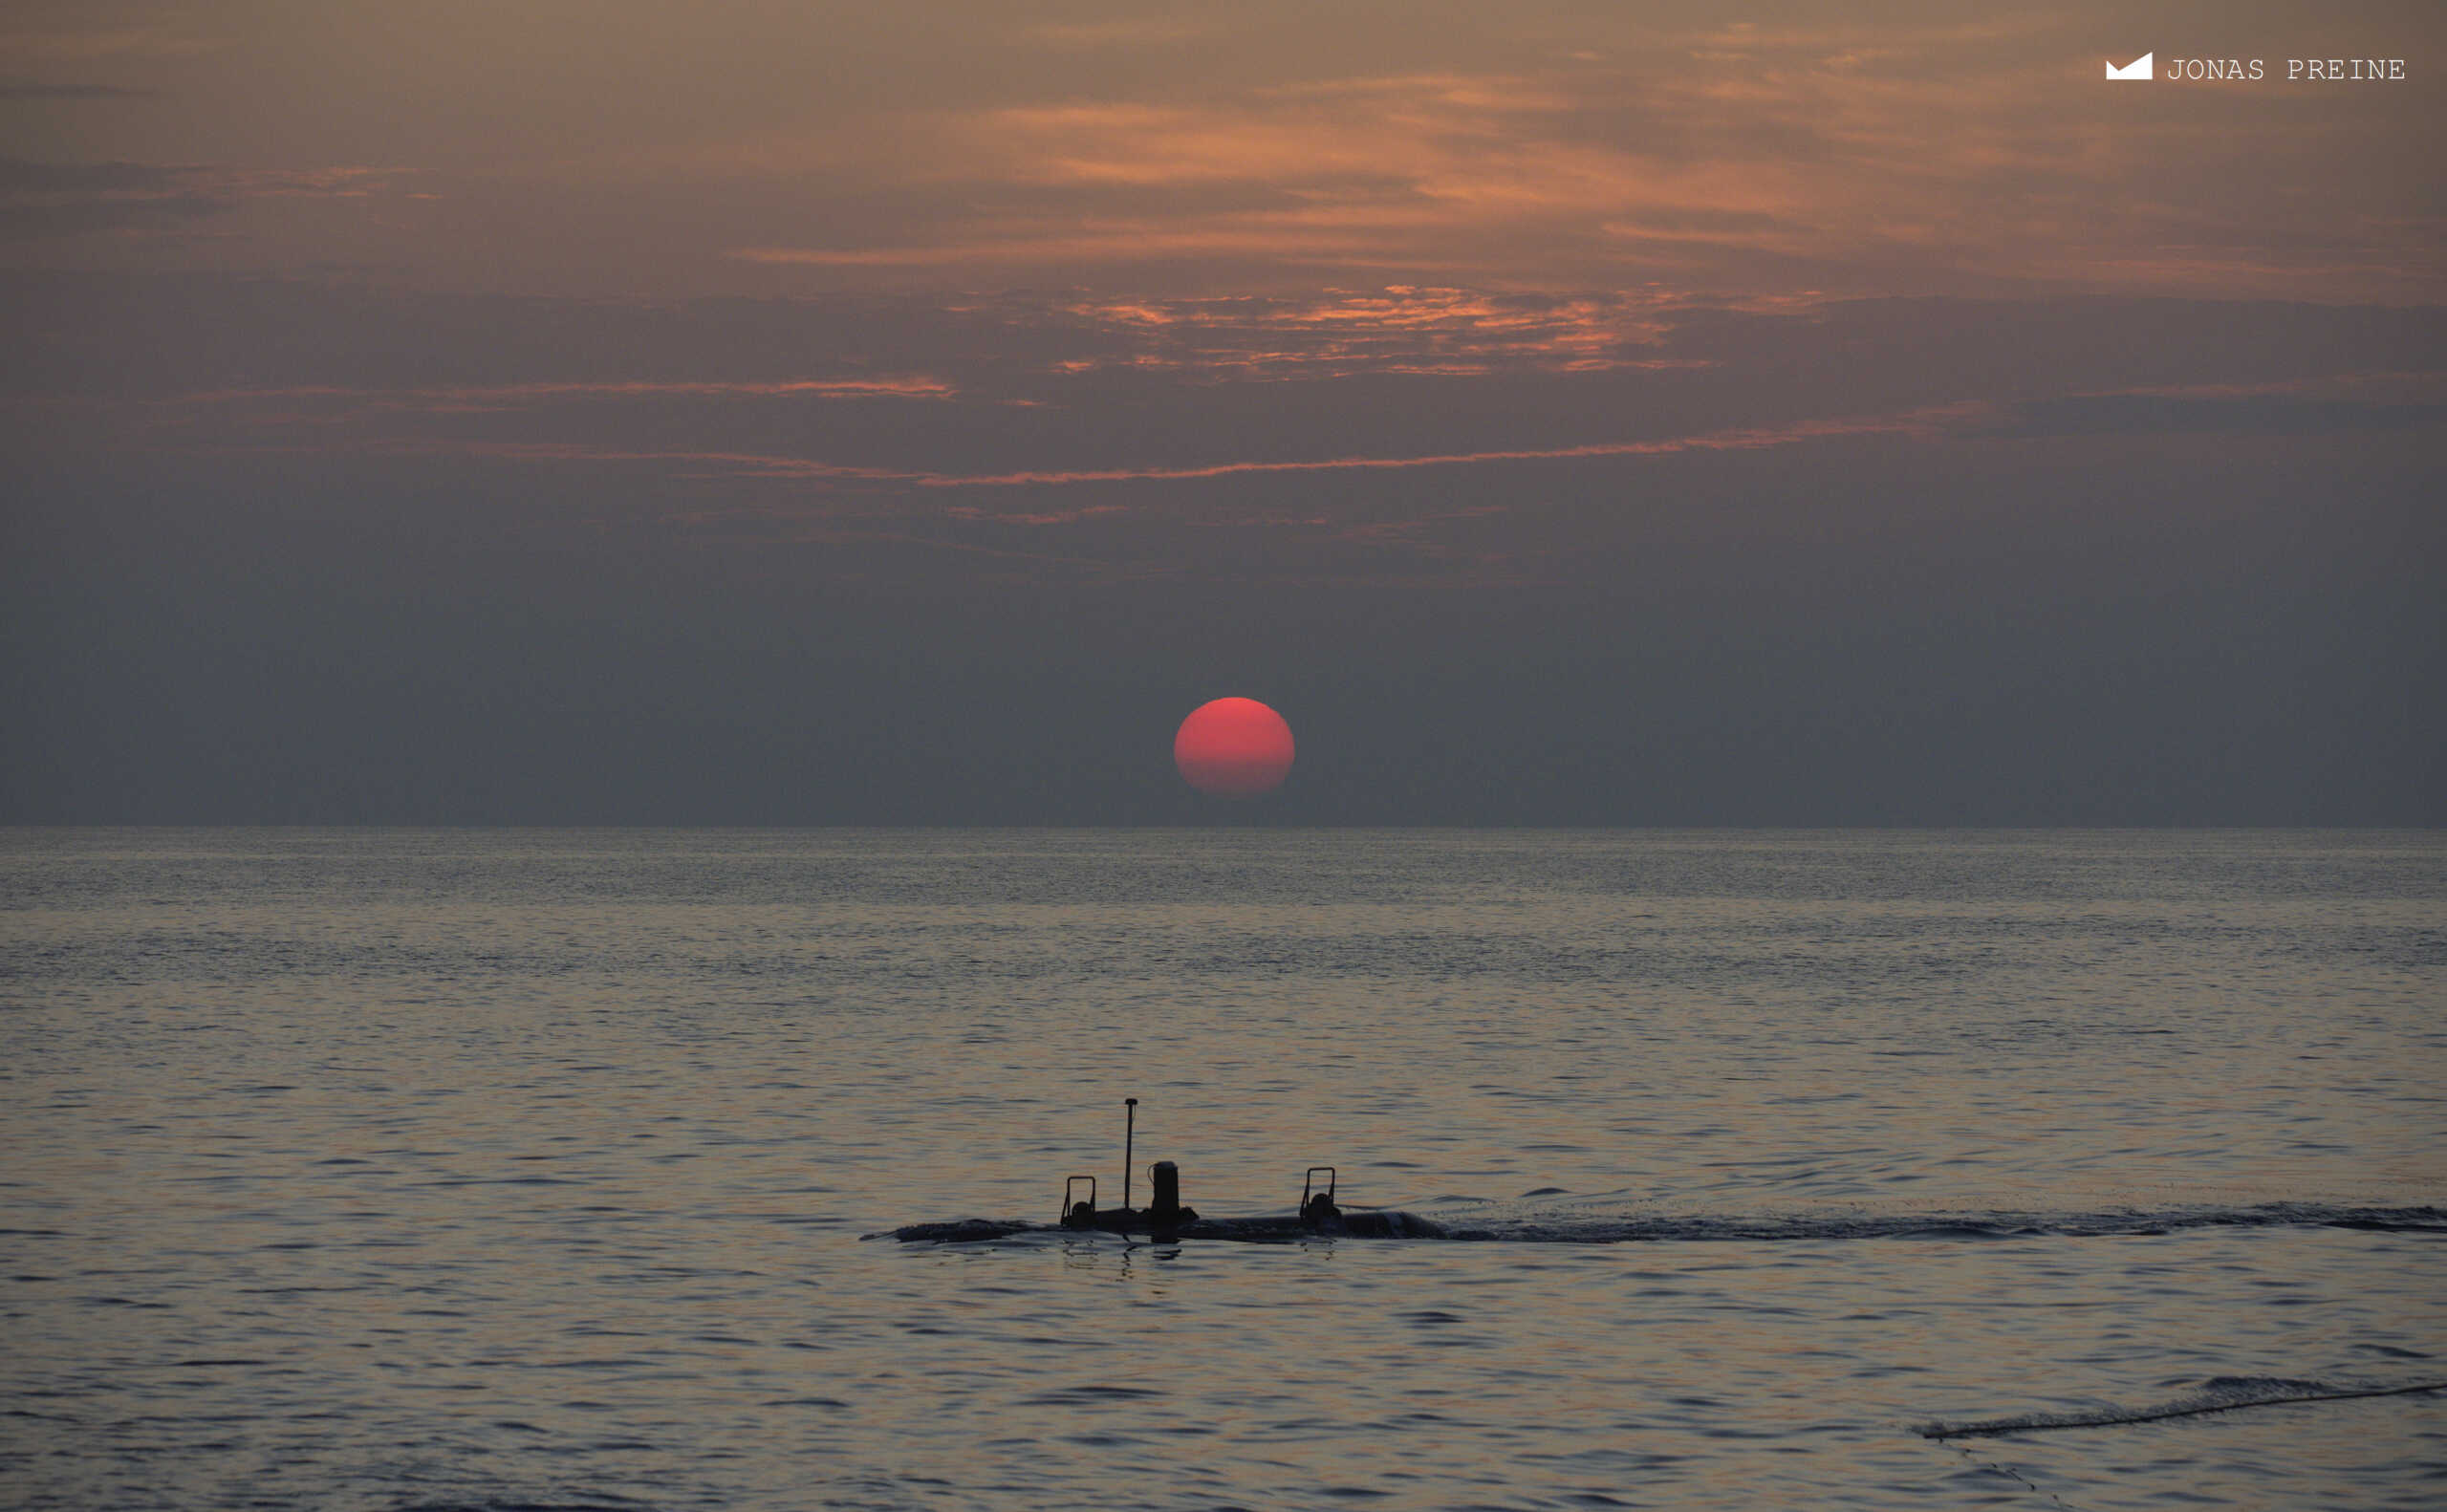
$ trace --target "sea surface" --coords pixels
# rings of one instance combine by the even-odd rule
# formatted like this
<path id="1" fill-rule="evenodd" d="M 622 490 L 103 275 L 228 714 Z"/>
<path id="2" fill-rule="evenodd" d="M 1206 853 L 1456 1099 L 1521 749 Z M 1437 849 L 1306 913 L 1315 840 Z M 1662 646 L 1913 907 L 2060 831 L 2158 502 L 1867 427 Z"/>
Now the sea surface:
<path id="1" fill-rule="evenodd" d="M 639 1509 L 652 1508 L 2431 1508 L 2446 1504 L 2447 1339 L 2447 836 L 2436 832 L 1385 832 L 12 831 L 0 839 L 0 1504 L 22 1508 Z M 1211 1216 L 1288 1215 L 1309 1166 L 1332 1164 L 1344 1207 L 1399 1209 L 1448 1237 L 1162 1243 L 1054 1228 L 1065 1177 L 1091 1174 L 1116 1205 L 1129 1096 L 1139 1202 L 1150 1160 L 1178 1162 L 1184 1199 Z M 1007 1220 L 967 1242 L 904 1242 L 893 1230 L 971 1218 Z"/>

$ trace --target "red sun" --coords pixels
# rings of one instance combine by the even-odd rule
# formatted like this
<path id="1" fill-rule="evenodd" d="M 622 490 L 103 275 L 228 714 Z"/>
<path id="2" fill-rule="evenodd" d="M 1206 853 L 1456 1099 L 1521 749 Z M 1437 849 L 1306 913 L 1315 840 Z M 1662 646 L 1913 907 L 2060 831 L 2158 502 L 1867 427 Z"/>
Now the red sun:
<path id="1" fill-rule="evenodd" d="M 1177 767 L 1192 787 L 1210 795 L 1234 798 L 1251 797 L 1269 792 L 1281 785 L 1294 761 L 1294 742 L 1286 720 L 1267 704 L 1246 698 L 1229 697 L 1209 702 L 1192 712 L 1180 726 L 1174 747 Z"/>

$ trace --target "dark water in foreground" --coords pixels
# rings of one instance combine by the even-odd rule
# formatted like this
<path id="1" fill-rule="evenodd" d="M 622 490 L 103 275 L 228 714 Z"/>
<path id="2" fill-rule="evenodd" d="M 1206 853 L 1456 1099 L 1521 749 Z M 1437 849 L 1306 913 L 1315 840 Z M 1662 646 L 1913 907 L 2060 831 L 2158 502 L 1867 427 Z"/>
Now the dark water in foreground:
<path id="1" fill-rule="evenodd" d="M 0 836 L 0 1503 L 32 1507 L 2431 1507 L 2447 1501 L 2447 846 L 2438 833 L 838 832 L 14 832 Z M 1118 1184 L 1119 1098 L 1136 1094 L 1139 1158 L 1180 1161 L 1186 1198 L 1212 1215 L 1288 1213 L 1306 1165 L 1334 1162 L 1345 1200 L 1420 1214 L 1456 1239 L 1157 1245 L 1046 1230 L 1069 1173 Z M 1041 1225 L 963 1244 L 859 1236 L 970 1216 Z"/>

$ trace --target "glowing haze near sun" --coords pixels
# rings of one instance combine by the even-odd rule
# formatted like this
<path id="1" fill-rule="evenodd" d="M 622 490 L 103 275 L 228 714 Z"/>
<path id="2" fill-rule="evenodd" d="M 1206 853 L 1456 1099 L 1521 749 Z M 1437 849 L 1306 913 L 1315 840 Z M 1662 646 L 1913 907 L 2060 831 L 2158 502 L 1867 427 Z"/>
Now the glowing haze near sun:
<path id="1" fill-rule="evenodd" d="M 1270 792 L 1281 785 L 1294 761 L 1294 741 L 1287 722 L 1272 707 L 1249 698 L 1228 697 L 1207 702 L 1192 712 L 1180 724 L 1174 745 L 1176 764 L 1185 781 L 1202 792 L 1217 797 L 1248 798 Z"/>

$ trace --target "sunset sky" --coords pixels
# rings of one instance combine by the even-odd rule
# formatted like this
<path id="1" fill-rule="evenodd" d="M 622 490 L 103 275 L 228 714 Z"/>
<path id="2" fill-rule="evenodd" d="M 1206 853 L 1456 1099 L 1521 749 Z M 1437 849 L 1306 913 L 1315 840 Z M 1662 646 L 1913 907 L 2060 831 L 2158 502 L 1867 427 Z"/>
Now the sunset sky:
<path id="1" fill-rule="evenodd" d="M 0 298 L 6 298 L 0 822 L 2234 824 L 2447 823 L 2442 415 L 2447 417 L 2447 14 L 2435 5 L 1754 6 L 1594 4 L 455 3 L 388 6 L 20 0 L 0 25 Z M 1269 702 L 1298 733 L 1299 767 L 1273 798 L 1221 810 L 1174 773 L 1173 725 L 1226 694 Z M 2403 59 L 2402 80 L 2288 80 L 2290 59 Z M 2261 80 L 2167 78 L 2182 58 L 2264 62 Z M 2151 51 L 2157 80 L 2103 79 Z"/>

